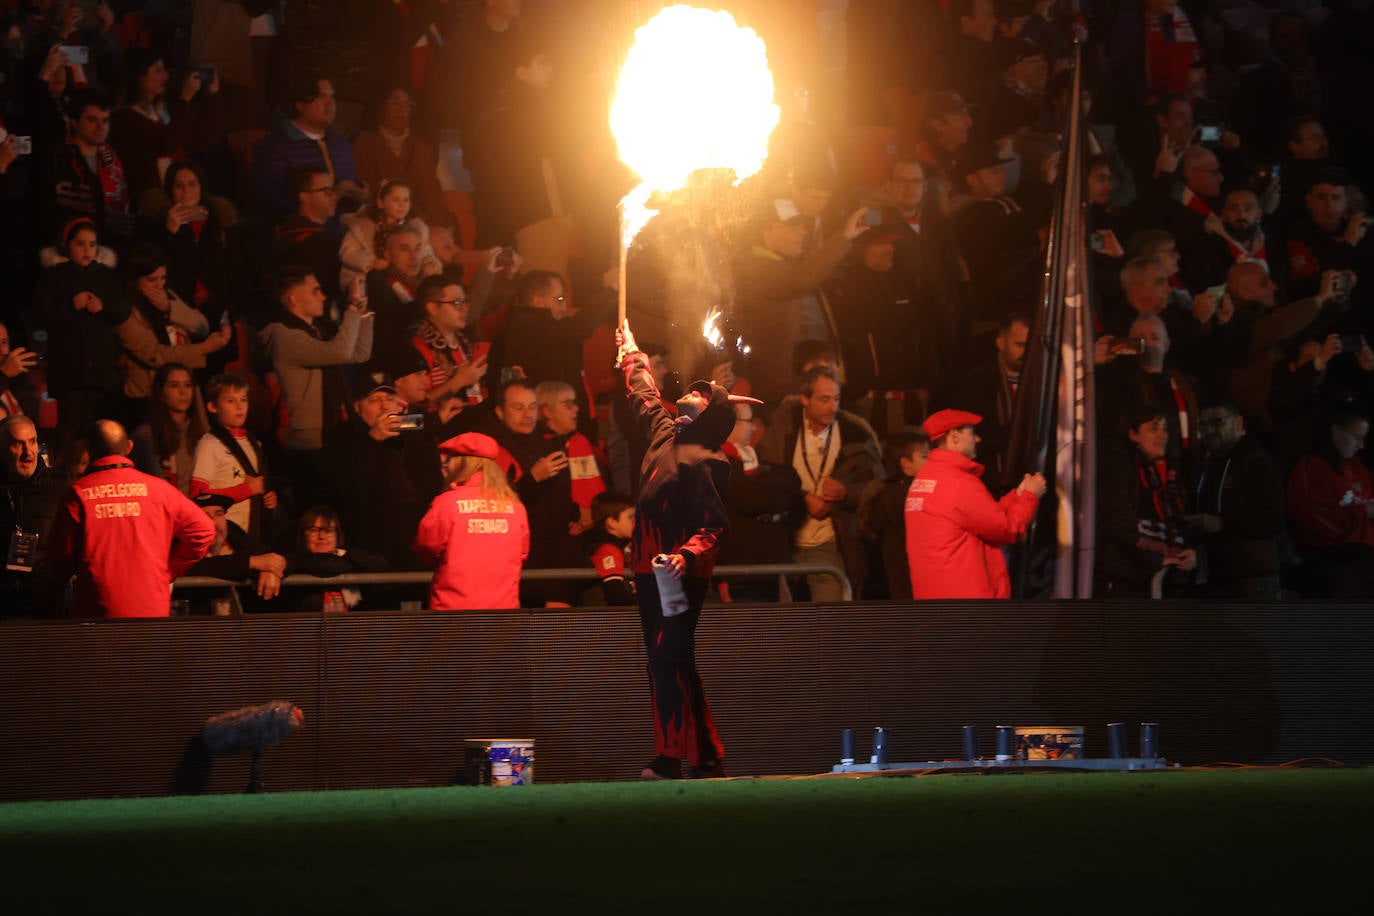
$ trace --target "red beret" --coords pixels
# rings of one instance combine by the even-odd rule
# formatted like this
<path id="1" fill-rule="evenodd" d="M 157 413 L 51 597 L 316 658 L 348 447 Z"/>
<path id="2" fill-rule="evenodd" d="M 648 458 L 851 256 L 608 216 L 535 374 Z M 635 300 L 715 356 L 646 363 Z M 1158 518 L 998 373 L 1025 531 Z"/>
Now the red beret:
<path id="1" fill-rule="evenodd" d="M 950 431 L 968 426 L 975 426 L 982 422 L 983 418 L 976 414 L 965 411 L 950 409 L 943 409 L 929 416 L 923 423 L 923 429 L 932 441 L 936 439 Z"/>
<path id="2" fill-rule="evenodd" d="M 441 455 L 450 456 L 472 456 L 497 460 L 500 453 L 500 448 L 494 439 L 484 434 L 473 432 L 469 432 L 451 438 L 442 443 L 438 449 Z"/>

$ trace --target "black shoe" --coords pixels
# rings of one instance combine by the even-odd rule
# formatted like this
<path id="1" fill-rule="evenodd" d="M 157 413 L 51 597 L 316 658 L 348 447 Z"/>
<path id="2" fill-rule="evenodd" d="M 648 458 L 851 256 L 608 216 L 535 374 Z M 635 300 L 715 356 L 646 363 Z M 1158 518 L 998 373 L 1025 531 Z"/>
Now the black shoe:
<path id="1" fill-rule="evenodd" d="M 710 761 L 690 767 L 688 779 L 706 779 L 727 778 L 728 775 L 721 761 Z"/>
<path id="2" fill-rule="evenodd" d="M 657 755 L 650 762 L 641 772 L 641 781 L 677 780 L 682 778 L 681 761 L 661 755 Z"/>

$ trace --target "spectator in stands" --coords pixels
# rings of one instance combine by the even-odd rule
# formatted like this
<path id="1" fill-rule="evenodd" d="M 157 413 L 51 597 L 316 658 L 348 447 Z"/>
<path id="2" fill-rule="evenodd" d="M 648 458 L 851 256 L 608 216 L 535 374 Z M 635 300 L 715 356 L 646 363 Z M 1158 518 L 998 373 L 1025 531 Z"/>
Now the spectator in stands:
<path id="1" fill-rule="evenodd" d="M 581 417 L 588 418 L 591 414 L 583 379 L 582 341 L 611 317 L 615 297 L 605 295 L 591 298 L 576 314 L 571 314 L 562 277 L 552 272 L 535 269 L 527 272 L 519 279 L 515 299 L 504 328 L 500 365 L 507 368 L 518 367 L 529 382 L 563 381 L 576 390 Z"/>
<path id="2" fill-rule="evenodd" d="M 123 393 L 131 402 L 127 414 L 141 421 L 146 415 L 147 401 L 153 391 L 153 377 L 157 369 L 166 363 L 178 363 L 193 369 L 204 369 L 209 355 L 218 352 L 229 343 L 233 332 L 231 327 L 221 325 L 212 332 L 205 316 L 178 296 L 167 284 L 169 266 L 166 256 L 154 246 L 144 244 L 127 251 L 122 268 L 127 281 L 127 295 L 131 308 L 129 316 L 117 329 L 123 353 L 119 361 L 125 375 Z"/>
<path id="3" fill-rule="evenodd" d="M 561 436 L 544 434 L 539 428 L 540 408 L 535 388 L 525 381 L 514 381 L 504 386 L 494 411 L 501 425 L 496 440 L 514 459 L 520 471 L 516 484 L 517 492 L 528 511 L 531 538 L 529 568 L 568 568 L 582 563 L 578 537 L 582 532 L 581 513 L 571 494 L 570 458 Z M 562 582 L 528 583 L 522 590 L 522 603 L 527 606 L 570 606 L 575 600 L 578 589 L 575 584 Z"/>
<path id="4" fill-rule="evenodd" d="M 320 280 L 327 302 L 338 303 L 346 291 L 353 298 L 361 296 L 361 286 L 345 290 L 337 286 L 341 273 L 340 251 L 341 243 L 340 227 L 335 218 L 338 194 L 327 172 L 311 166 L 291 171 L 288 177 L 288 191 L 296 203 L 296 211 L 275 229 L 274 258 L 277 266 L 304 265 Z"/>
<path id="5" fill-rule="evenodd" d="M 8 553 L 6 566 L 0 573 L 0 617 L 27 616 L 34 611 L 34 575 L 44 558 L 48 534 L 65 482 L 63 478 L 51 472 L 41 455 L 36 425 L 33 420 L 21 415 L 13 415 L 0 422 L 0 461 L 3 465 L 0 483 L 5 498 L 0 503 L 0 529 L 8 535 Z"/>
<path id="6" fill-rule="evenodd" d="M 963 271 L 952 228 L 943 208 L 950 202 L 934 193 L 925 164 L 909 159 L 899 159 L 892 165 L 884 189 L 891 205 L 883 209 L 883 228 L 895 234 L 892 265 L 902 279 L 921 318 L 921 332 L 927 337 L 916 368 L 921 377 L 921 387 L 930 388 L 948 367 L 949 355 L 961 346 L 969 331 L 969 315 L 963 299 Z M 937 128 L 947 140 L 950 133 L 966 133 L 967 115 L 952 110 L 943 120 L 955 122 L 953 127 Z"/>
<path id="7" fill-rule="evenodd" d="M 1287 509 L 1309 573 L 1305 578 L 1308 584 L 1305 595 L 1367 599 L 1374 595 L 1374 479 L 1361 459 L 1370 425 L 1364 412 L 1343 405 L 1332 412 L 1330 424 L 1315 451 L 1300 460 L 1288 478 Z"/>
<path id="8" fill-rule="evenodd" d="M 43 261 L 46 268 L 40 279 L 34 302 L 35 326 L 47 331 L 49 364 L 46 375 L 48 391 L 57 401 L 59 419 L 54 448 L 62 450 L 78 433 L 82 427 L 98 416 L 116 414 L 123 381 L 118 365 L 120 350 L 117 328 L 128 318 L 131 310 L 114 266 L 114 252 L 99 245 L 95 221 L 81 217 L 65 227 L 56 248 L 44 250 Z"/>
<path id="9" fill-rule="evenodd" d="M 1275 215 L 1277 228 L 1285 231 L 1306 213 L 1305 196 L 1316 179 L 1330 167 L 1330 146 L 1323 122 L 1314 115 L 1301 115 L 1290 119 L 1284 126 L 1282 153 L 1278 156 L 1274 169 L 1281 170 L 1281 187 L 1280 202 Z"/>
<path id="10" fill-rule="evenodd" d="M 1289 292 L 1293 298 L 1313 295 L 1320 288 L 1324 272 L 1330 270 L 1352 270 L 1362 277 L 1370 271 L 1372 246 L 1365 240 L 1370 218 L 1363 210 L 1352 207 L 1348 174 L 1340 169 L 1331 168 L 1319 174 L 1308 191 L 1305 199 L 1307 214 L 1293 226 L 1288 243 L 1289 272 L 1292 286 Z"/>
<path id="11" fill-rule="evenodd" d="M 791 200 L 777 199 L 763 203 L 755 222 L 756 244 L 734 263 L 734 276 L 741 329 L 752 350 L 748 375 L 753 394 L 766 402 L 781 398 L 790 387 L 789 359 L 795 343 L 807 339 L 823 339 L 838 347 L 837 328 L 829 303 L 819 287 L 831 276 L 865 227 L 862 222 L 866 207 L 853 212 L 840 231 L 827 238 L 813 254 L 804 257 L 806 222 Z"/>
<path id="12" fill-rule="evenodd" d="M 1121 111 L 1130 111 L 1141 104 L 1165 94 L 1182 94 L 1187 87 L 1192 66 L 1202 55 L 1202 45 L 1187 14 L 1177 0 L 1128 0 L 1116 14 L 1107 43 L 1111 87 Z"/>
<path id="13" fill-rule="evenodd" d="M 127 456 L 133 446 L 120 424 L 98 419 L 85 435 L 91 468 L 65 494 L 52 525 L 40 592 L 48 609 L 62 617 L 64 591 L 72 585 L 71 617 L 167 617 L 170 613 L 170 584 L 204 556 L 215 538 L 213 525 L 201 510 L 166 481 L 137 471 Z"/>
<path id="14" fill-rule="evenodd" d="M 801 488 L 800 478 L 791 466 L 762 464 L 755 446 L 763 431 L 762 421 L 756 418 L 753 403 L 739 402 L 734 404 L 736 422 L 721 451 L 730 463 L 730 482 L 725 501 L 731 535 L 720 549 L 721 565 L 784 564 L 792 561 L 792 517 Z M 774 580 L 751 578 L 716 578 L 722 601 L 778 601 L 778 589 Z"/>
<path id="15" fill-rule="evenodd" d="M 881 432 L 906 426 L 906 399 L 918 403 L 917 388 L 929 388 L 935 380 L 942 338 L 936 318 L 913 301 L 913 288 L 894 267 L 897 233 L 878 226 L 863 233 L 854 241 L 854 256 L 826 292 L 834 308 L 854 408 Z"/>
<path id="16" fill-rule="evenodd" d="M 995 78 L 997 50 L 994 41 L 998 24 L 992 0 L 952 0 L 945 8 L 952 33 L 944 48 L 942 72 L 934 88 L 952 90 L 966 97 L 973 97 L 981 91 L 985 83 Z"/>
<path id="17" fill-rule="evenodd" d="M 305 267 L 287 267 L 278 273 L 276 293 L 280 309 L 274 320 L 260 332 L 259 338 L 281 386 L 286 419 L 285 445 L 291 465 L 288 470 L 297 487 L 310 492 L 319 474 L 319 451 L 323 445 L 324 432 L 346 421 L 347 384 L 341 366 L 365 362 L 372 352 L 374 322 L 365 298 L 350 303 L 337 330 L 323 319 L 326 298 L 316 277 Z M 302 498 L 301 503 L 310 504 L 318 500 Z"/>
<path id="18" fill-rule="evenodd" d="M 912 194 L 915 190 L 911 183 L 919 177 L 927 183 L 921 190 L 929 190 L 934 205 L 945 210 L 954 191 L 952 177 L 955 170 L 955 153 L 968 139 L 974 122 L 965 99 L 956 92 L 940 91 L 928 94 L 922 112 L 922 137 L 914 155 L 924 172 L 921 176 L 912 176 L 910 166 L 901 160 L 893 163 L 887 191 L 901 209 L 915 211 L 919 205 L 909 207 L 898 197 L 905 188 L 893 182 L 903 182 Z M 904 174 L 898 176 L 899 166 Z"/>
<path id="19" fill-rule="evenodd" d="M 1282 599 L 1279 574 L 1280 553 L 1279 543 L 1284 531 L 1284 486 L 1277 463 L 1256 439 L 1246 434 L 1244 417 L 1235 403 L 1225 401 L 1203 408 L 1200 421 L 1202 436 L 1209 456 L 1199 488 L 1198 510 L 1207 567 L 1207 594 L 1238 600 L 1276 601 Z"/>
<path id="20" fill-rule="evenodd" d="M 172 163 L 167 169 L 160 196 L 145 195 L 144 218 L 141 234 L 167 254 L 167 285 L 185 302 L 210 317 L 221 315 L 229 308 L 228 296 L 231 290 L 231 274 L 235 268 L 231 258 L 227 231 L 237 224 L 237 210 L 229 200 L 213 195 L 201 168 L 190 160 L 183 159 Z"/>
<path id="21" fill-rule="evenodd" d="M 369 189 L 359 184 L 351 148 L 346 139 L 331 129 L 336 111 L 334 86 L 329 80 L 313 73 L 293 74 L 284 94 L 286 107 L 283 118 L 254 147 L 252 159 L 252 187 L 257 216 L 268 226 L 280 225 L 293 211 L 292 191 L 288 186 L 288 176 L 293 169 L 308 167 L 321 170 L 327 175 L 326 185 L 360 205 L 369 198 Z"/>
<path id="22" fill-rule="evenodd" d="M 1153 404 L 1130 407 L 1115 424 L 1116 432 L 1104 441 L 1099 464 L 1097 548 L 1094 594 L 1104 598 L 1150 598 L 1157 581 L 1164 597 L 1186 591 L 1197 565 L 1197 552 L 1188 539 L 1185 513 L 1187 483 L 1166 457 L 1170 428 L 1169 418 Z M 1156 577 L 1164 570 L 1178 570 L 1167 584 Z"/>
<path id="23" fill-rule="evenodd" d="M 423 245 L 420 233 L 409 225 L 401 225 L 387 233 L 381 261 L 388 265 L 382 268 L 373 267 L 366 274 L 366 296 L 376 317 L 376 334 L 378 340 L 386 349 L 412 338 L 418 325 L 425 317 L 423 309 L 416 301 L 416 294 L 425 275 Z"/>
<path id="24" fill-rule="evenodd" d="M 637 603 L 633 579 L 627 575 L 629 564 L 630 540 L 634 530 L 635 510 L 634 501 L 623 494 L 607 490 L 596 495 L 592 502 L 592 524 L 586 543 L 587 556 L 599 579 L 599 594 L 585 594 L 582 604 L 593 606 L 632 606 Z"/>
<path id="25" fill-rule="evenodd" d="M 208 492 L 198 494 L 191 500 L 199 507 L 214 526 L 214 539 L 204 557 L 187 571 L 188 576 L 219 578 L 238 583 L 252 580 L 257 598 L 266 603 L 278 597 L 288 566 L 286 558 L 265 548 L 229 518 L 228 513 L 234 502 L 232 497 Z M 231 605 L 217 593 L 206 601 L 212 614 L 229 614 Z M 246 610 L 278 610 L 283 608 L 258 604 L 249 606 Z"/>
<path id="26" fill-rule="evenodd" d="M 390 371 L 416 368 L 420 358 L 411 350 L 408 363 L 398 366 L 387 363 L 359 372 L 353 392 L 353 414 L 348 422 L 325 433 L 323 462 L 326 502 L 334 507 L 353 536 L 354 546 L 385 557 L 393 569 L 413 568 L 414 562 L 406 540 L 442 487 L 439 458 L 434 440 L 419 429 L 403 430 L 396 386 Z M 401 350 L 396 358 L 405 359 Z"/>
<path id="27" fill-rule="evenodd" d="M 1244 71 L 1233 107 L 1239 129 L 1263 155 L 1273 156 L 1280 149 L 1285 122 L 1294 117 L 1317 114 L 1331 100 L 1327 71 L 1312 53 L 1309 22 L 1301 12 L 1289 9 L 1276 12 L 1269 20 L 1269 59 Z"/>
<path id="28" fill-rule="evenodd" d="M 190 493 L 193 497 L 206 493 L 230 498 L 231 503 L 227 508 L 229 519 L 255 542 L 271 541 L 273 536 L 272 511 L 277 507 L 278 497 L 269 482 L 268 456 L 262 445 L 248 428 L 249 410 L 249 387 L 246 379 L 234 374 L 220 374 L 211 379 L 206 389 L 207 408 L 210 415 L 207 430 L 195 447 Z"/>
<path id="29" fill-rule="evenodd" d="M 520 572 L 530 549 L 530 530 L 524 506 L 495 462 L 501 449 L 493 439 L 479 433 L 465 433 L 440 445 L 447 491 L 436 497 L 419 525 L 412 548 L 424 564 L 437 566 L 430 593 L 431 610 L 501 609 L 519 607 Z"/>
<path id="30" fill-rule="evenodd" d="M 553 61 L 539 37 L 523 31 L 508 69 L 492 87 L 497 91 L 469 136 L 465 137 L 465 164 L 472 175 L 478 247 L 515 245 L 531 269 L 552 270 L 565 276 L 574 224 L 565 207 L 571 189 L 566 187 L 562 157 L 566 144 L 560 142 L 560 123 L 555 106 Z"/>
<path id="31" fill-rule="evenodd" d="M 561 446 L 567 457 L 568 476 L 566 481 L 560 472 L 553 480 L 568 487 L 570 500 L 577 506 L 578 521 L 568 530 L 576 537 L 592 528 L 592 499 L 606 488 L 591 442 L 578 429 L 578 406 L 574 389 L 568 384 L 556 380 L 539 383 L 535 390 L 539 416 L 538 432 Z"/>
<path id="32" fill-rule="evenodd" d="M 1341 284 L 1353 284 L 1353 275 L 1327 270 L 1317 295 L 1277 307 L 1276 287 L 1262 261 L 1251 260 L 1235 263 L 1227 273 L 1226 285 L 1228 302 L 1234 307 L 1235 315 L 1218 336 L 1219 348 L 1214 354 L 1225 368 L 1233 370 L 1228 381 L 1231 394 L 1247 414 L 1255 419 L 1256 431 L 1266 433 L 1281 426 L 1289 418 L 1268 416 L 1267 406 L 1274 370 L 1300 335 L 1322 335 L 1331 329 L 1342 308 Z"/>
<path id="33" fill-rule="evenodd" d="M 23 346 L 12 346 L 10 330 L 5 324 L 0 324 L 0 405 L 9 416 L 32 413 L 36 410 L 37 395 L 27 373 L 38 364 L 39 354 Z"/>
<path id="34" fill-rule="evenodd" d="M 1224 176 L 1215 153 L 1203 146 L 1192 146 L 1187 149 L 1181 158 L 1180 173 L 1184 184 L 1180 199 L 1181 206 L 1176 209 L 1170 229 L 1177 242 L 1180 253 L 1186 263 L 1188 252 L 1202 244 L 1205 238 L 1208 218 L 1218 214 L 1221 205 Z"/>
<path id="35" fill-rule="evenodd" d="M 422 272 L 426 275 L 436 274 L 443 268 L 429 244 L 429 229 L 424 221 L 412 213 L 412 192 L 409 183 L 399 178 L 381 181 L 375 203 L 352 214 L 345 214 L 341 219 L 346 230 L 339 252 L 341 264 L 340 288 L 348 288 L 354 277 L 364 276 L 372 270 L 385 271 L 392 266 L 386 256 L 386 245 L 394 231 L 404 226 L 415 231 L 419 241 Z"/>
<path id="36" fill-rule="evenodd" d="M 971 283 L 973 333 L 991 330 L 1008 309 L 1028 308 L 1035 293 L 1043 267 L 1043 256 L 1038 235 L 1040 219 L 1004 193 L 1007 185 L 1007 165 L 1014 160 L 1003 155 L 994 145 L 970 141 L 959 153 L 955 181 L 964 184 L 953 204 L 952 217 L 958 248 L 966 263 Z"/>
<path id="37" fill-rule="evenodd" d="M 491 92 L 507 78 L 516 63 L 524 24 L 521 20 L 522 0 L 483 0 L 479 3 L 465 5 L 449 4 L 451 12 L 436 18 L 444 38 L 443 46 L 434 50 L 430 93 L 426 107 L 430 114 L 429 120 L 438 127 L 456 129 L 465 145 L 476 139 L 476 125 L 487 108 L 494 103 Z"/>
<path id="38" fill-rule="evenodd" d="M 1049 76 L 1049 64 L 1042 49 L 1027 40 L 1017 38 L 996 43 L 997 64 L 993 71 L 994 79 L 977 92 L 970 90 L 980 113 L 974 134 L 988 141 L 1010 137 L 1035 124 L 1040 118 L 1045 107 L 1045 91 Z"/>
<path id="39" fill-rule="evenodd" d="M 195 384 L 190 367 L 169 361 L 159 366 L 153 376 L 147 420 L 134 429 L 131 435 L 135 443 L 133 455 L 136 465 L 146 473 L 160 475 L 185 495 L 189 495 L 197 445 L 208 431 L 209 424 L 199 387 Z"/>
<path id="40" fill-rule="evenodd" d="M 225 138 L 224 116 L 217 73 L 207 82 L 196 68 L 189 70 L 182 79 L 177 94 L 169 100 L 166 94 L 169 77 L 162 55 L 147 47 L 135 46 L 125 51 L 120 62 L 123 78 L 119 109 L 112 115 L 111 132 L 125 166 L 131 199 L 137 207 L 147 192 L 161 186 L 167 168 L 173 160 L 208 150 Z"/>
<path id="41" fill-rule="evenodd" d="M 990 473 L 990 479 L 985 481 L 993 493 L 1001 493 L 1005 453 L 1011 435 L 1011 423 L 1030 331 L 1029 320 L 1022 314 L 1010 313 L 1000 321 L 994 341 L 995 351 L 994 358 L 983 357 L 966 372 L 954 371 L 945 378 L 946 388 L 933 400 L 935 409 L 947 408 L 956 403 L 962 404 L 981 417 L 978 454 L 982 464 Z"/>
<path id="42" fill-rule="evenodd" d="M 134 227 L 133 201 L 121 158 L 108 142 L 111 116 L 109 98 L 95 89 L 80 89 L 71 93 L 66 103 L 67 124 L 57 123 L 34 143 L 49 151 L 42 162 L 38 190 L 40 226 L 47 237 L 56 237 L 63 228 L 78 218 L 89 218 L 107 238 L 121 243 L 132 236 Z"/>
<path id="43" fill-rule="evenodd" d="M 1019 486 L 996 502 L 980 479 L 984 467 L 975 460 L 979 438 L 974 430 L 983 418 L 961 410 L 945 409 L 930 415 L 922 426 L 933 447 L 913 482 L 905 505 L 906 543 L 914 599 L 971 598 L 1010 598 L 1010 581 L 1002 548 L 1015 542 L 1027 531 L 1047 486 L 1041 474 L 1026 474 Z"/>
<path id="44" fill-rule="evenodd" d="M 314 506 L 304 512 L 299 520 L 297 544 L 287 560 L 292 573 L 326 578 L 351 574 L 380 572 L 386 568 L 386 562 L 381 556 L 346 546 L 344 528 L 336 513 L 329 506 Z M 351 587 L 338 587 L 315 591 L 295 587 L 289 596 L 291 608 L 304 611 L 346 612 L 358 609 L 366 603 L 362 589 Z"/>
<path id="45" fill-rule="evenodd" d="M 1121 288 L 1129 308 L 1110 330 L 1118 334 L 1127 330 L 1140 316 L 1157 315 L 1165 324 L 1177 364 L 1186 372 L 1195 373 L 1205 356 L 1205 345 L 1212 328 L 1219 319 L 1218 312 L 1222 303 L 1210 294 L 1205 293 L 1191 299 L 1191 311 L 1177 307 L 1166 273 L 1168 269 L 1158 261 L 1138 256 L 1125 264 L 1119 275 Z"/>
<path id="46" fill-rule="evenodd" d="M 858 416 L 840 409 L 841 386 L 834 372 L 824 367 L 814 367 L 804 375 L 799 405 L 774 419 L 759 444 L 759 460 L 772 466 L 793 467 L 801 483 L 794 514 L 793 559 L 797 563 L 830 565 L 845 571 L 856 595 L 861 594 L 866 573 L 865 549 L 859 534 L 857 517 L 862 486 L 882 476 L 879 442 L 871 427 Z M 831 602 L 842 600 L 842 583 L 830 574 L 814 573 L 805 576 L 812 601 Z"/>
<path id="47" fill-rule="evenodd" d="M 884 480 L 871 482 L 865 489 L 860 508 L 860 524 L 862 533 L 867 540 L 878 543 L 886 585 L 886 598 L 893 600 L 908 600 L 912 598 L 911 577 L 906 548 L 905 502 L 912 482 L 931 453 L 930 439 L 923 429 L 892 433 L 886 438 L 885 451 L 887 476 Z"/>
<path id="48" fill-rule="evenodd" d="M 429 370 L 427 400 L 432 405 L 447 395 L 459 397 L 463 406 L 475 406 L 487 398 L 486 376 L 489 344 L 473 342 L 468 336 L 470 305 L 464 288 L 442 276 L 422 279 L 416 293 L 416 301 L 423 309 L 426 317 L 418 327 L 412 343 L 423 359 Z"/>
<path id="49" fill-rule="evenodd" d="M 1109 430 L 1126 414 L 1137 406 L 1146 405 L 1166 418 L 1169 433 L 1166 443 L 1170 465 L 1181 477 L 1184 495 L 1190 498 L 1201 468 L 1202 450 L 1199 427 L 1200 406 L 1196 386 L 1191 377 L 1171 360 L 1172 344 L 1167 327 L 1157 315 L 1141 315 L 1130 327 L 1128 337 L 1144 343 L 1137 356 L 1129 353 L 1113 357 L 1109 363 L 1098 368 L 1098 410 L 1100 429 Z"/>
<path id="50" fill-rule="evenodd" d="M 353 142 L 353 155 L 359 179 L 369 188 L 381 189 L 388 180 L 403 180 L 410 190 L 416 216 L 431 225 L 450 225 L 454 222 L 436 175 L 438 157 L 434 147 L 412 130 L 412 116 L 417 103 L 405 87 L 395 86 L 386 91 L 375 115 L 375 125 L 360 132 Z M 454 91 L 455 86 L 443 86 L 445 92 Z"/>
<path id="51" fill-rule="evenodd" d="M 1276 269 L 1281 272 L 1276 282 L 1286 275 L 1287 262 L 1281 257 L 1271 258 L 1265 230 L 1262 224 L 1263 213 L 1258 195 L 1251 188 L 1232 188 L 1225 194 L 1221 211 L 1217 218 L 1204 221 L 1204 235 L 1190 239 L 1191 247 L 1181 250 L 1181 276 L 1190 289 L 1201 290 L 1224 282 L 1231 265 L 1248 261 L 1259 261 L 1268 266 L 1272 277 Z M 1274 255 L 1282 255 L 1276 249 Z"/>

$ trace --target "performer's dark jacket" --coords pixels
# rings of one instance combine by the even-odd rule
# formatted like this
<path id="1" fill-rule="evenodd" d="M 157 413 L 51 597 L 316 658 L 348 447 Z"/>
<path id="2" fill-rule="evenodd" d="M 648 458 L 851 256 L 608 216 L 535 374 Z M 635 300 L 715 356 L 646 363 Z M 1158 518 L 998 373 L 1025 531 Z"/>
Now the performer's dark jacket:
<path id="1" fill-rule="evenodd" d="M 683 555 L 688 575 L 709 579 L 728 526 L 725 502 L 731 467 L 720 449 L 733 428 L 736 416 L 725 388 L 710 383 L 708 406 L 691 422 L 681 426 L 663 405 L 643 354 L 629 354 L 621 364 L 626 376 L 632 413 L 649 434 L 649 444 L 642 467 L 641 485 L 632 544 L 632 564 L 634 573 L 652 573 L 652 559 L 659 553 Z M 704 393 L 708 383 L 696 383 Z"/>

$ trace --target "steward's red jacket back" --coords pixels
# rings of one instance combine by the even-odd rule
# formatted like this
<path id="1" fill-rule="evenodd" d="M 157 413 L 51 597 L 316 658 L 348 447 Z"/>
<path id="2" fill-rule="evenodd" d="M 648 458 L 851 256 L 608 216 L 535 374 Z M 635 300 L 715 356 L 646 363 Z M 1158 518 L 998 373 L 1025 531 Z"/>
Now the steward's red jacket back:
<path id="1" fill-rule="evenodd" d="M 170 614 L 170 583 L 206 555 L 215 538 L 214 528 L 206 514 L 166 480 L 137 471 L 127 457 L 111 456 L 96 460 L 68 491 L 51 527 L 45 579 L 56 592 L 74 575 L 71 613 L 78 617 L 164 617 Z"/>

